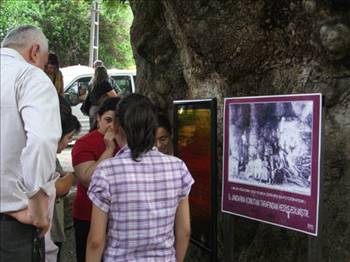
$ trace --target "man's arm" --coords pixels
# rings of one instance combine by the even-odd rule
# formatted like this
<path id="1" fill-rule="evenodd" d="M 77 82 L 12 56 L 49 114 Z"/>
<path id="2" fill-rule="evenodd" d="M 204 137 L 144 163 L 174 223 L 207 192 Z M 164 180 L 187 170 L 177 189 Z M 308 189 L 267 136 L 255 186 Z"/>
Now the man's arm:
<path id="1" fill-rule="evenodd" d="M 190 236 L 190 218 L 189 205 L 188 196 L 180 201 L 179 205 L 176 212 L 175 223 L 175 239 L 176 261 L 180 262 L 184 261 L 184 260 L 189 242 Z"/>
<path id="2" fill-rule="evenodd" d="M 42 237 L 45 235 L 49 228 L 48 200 L 48 196 L 40 189 L 33 197 L 29 199 L 27 208 L 18 211 L 10 212 L 6 213 L 13 217 L 22 223 L 27 224 L 33 225 L 40 229 L 40 236 Z"/>
<path id="3" fill-rule="evenodd" d="M 32 68 L 26 77 L 22 81 L 16 95 L 17 97 L 18 108 L 23 122 L 24 131 L 27 138 L 26 145 L 23 149 L 21 155 L 20 160 L 22 168 L 22 175 L 18 180 L 18 184 L 22 191 L 26 194 L 29 199 L 28 210 L 29 216 L 37 227 L 44 229 L 48 223 L 48 196 L 55 192 L 54 186 L 55 162 L 58 142 L 61 136 L 61 130 L 60 115 L 58 97 L 55 89 L 49 78 L 40 70 L 36 68 Z"/>
<path id="4" fill-rule="evenodd" d="M 86 262 L 101 262 L 103 253 L 105 246 L 106 238 L 106 234 L 108 218 L 107 213 L 106 213 L 93 204 L 90 229 L 87 241 L 86 254 Z"/>

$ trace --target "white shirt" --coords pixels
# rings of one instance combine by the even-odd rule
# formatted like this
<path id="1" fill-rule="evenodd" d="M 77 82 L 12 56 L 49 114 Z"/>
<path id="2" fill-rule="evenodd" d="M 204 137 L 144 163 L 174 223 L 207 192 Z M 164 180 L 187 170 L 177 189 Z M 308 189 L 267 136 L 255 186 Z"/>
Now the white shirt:
<path id="1" fill-rule="evenodd" d="M 19 210 L 27 207 L 29 199 L 41 189 L 48 195 L 54 193 L 55 160 L 58 143 L 61 135 L 59 104 L 56 90 L 51 81 L 42 70 L 28 63 L 24 59 L 16 50 L 3 47 L 0 51 L 0 94 L 1 98 L 0 111 L 1 126 L 0 139 L 1 148 L 0 185 L 0 213 Z"/>

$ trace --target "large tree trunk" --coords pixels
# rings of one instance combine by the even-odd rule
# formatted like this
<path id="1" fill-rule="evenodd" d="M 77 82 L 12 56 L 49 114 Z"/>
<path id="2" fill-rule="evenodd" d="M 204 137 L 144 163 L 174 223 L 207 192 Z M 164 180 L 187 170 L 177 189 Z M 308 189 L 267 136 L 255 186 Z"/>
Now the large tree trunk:
<path id="1" fill-rule="evenodd" d="M 285 229 L 240 218 L 225 215 L 218 211 L 219 220 L 218 229 L 219 252 L 218 261 L 339 261 L 350 261 L 350 145 L 349 141 L 350 129 L 350 3 L 344 0 L 163 0 L 130 0 L 134 15 L 134 20 L 131 33 L 133 49 L 137 66 L 137 86 L 139 91 L 149 96 L 161 109 L 170 110 L 173 99 L 187 99 L 213 97 L 218 97 L 218 152 L 222 152 L 222 126 L 223 98 L 240 96 L 308 93 L 321 92 L 325 97 L 325 116 L 323 185 L 321 191 L 321 216 L 319 237 L 315 238 Z M 205 254 L 191 246 L 190 251 L 192 260 L 205 261 Z M 218 189 L 219 199 L 221 194 L 221 185 Z M 223 157 L 219 154 L 219 163 Z M 218 175 L 221 182 L 221 170 Z"/>

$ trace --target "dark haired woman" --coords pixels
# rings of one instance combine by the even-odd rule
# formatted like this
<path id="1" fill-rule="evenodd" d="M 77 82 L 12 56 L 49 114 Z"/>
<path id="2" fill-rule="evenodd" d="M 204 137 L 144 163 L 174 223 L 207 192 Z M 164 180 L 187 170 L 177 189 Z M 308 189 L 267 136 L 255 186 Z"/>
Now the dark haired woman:
<path id="1" fill-rule="evenodd" d="M 158 113 L 157 116 L 158 122 L 158 126 L 156 132 L 156 146 L 161 153 L 172 155 L 173 153 L 173 148 L 171 136 L 172 136 L 172 130 L 170 122 L 166 115 L 162 114 L 163 113 Z"/>
<path id="2" fill-rule="evenodd" d="M 85 261 L 86 242 L 90 226 L 92 204 L 87 195 L 87 189 L 90 183 L 91 177 L 97 165 L 105 159 L 113 157 L 119 148 L 115 142 L 115 135 L 113 130 L 114 116 L 116 106 L 120 99 L 116 97 L 105 100 L 97 112 L 97 119 L 96 124 L 92 131 L 76 141 L 72 151 L 72 160 L 75 173 L 78 177 L 77 188 L 77 193 L 73 205 L 73 214 L 75 231 L 76 247 L 77 262 Z"/>
<path id="3" fill-rule="evenodd" d="M 92 126 L 96 120 L 96 113 L 98 109 L 98 108 L 103 102 L 103 101 L 109 97 L 117 97 L 117 94 L 109 82 L 109 76 L 107 72 L 107 69 L 103 66 L 99 66 L 95 68 L 95 73 L 92 82 L 92 88 L 91 88 L 89 97 L 91 104 L 89 111 L 90 122 L 90 126 Z"/>
<path id="4" fill-rule="evenodd" d="M 58 94 L 62 96 L 64 95 L 63 78 L 62 72 L 61 72 L 59 68 L 60 68 L 59 60 L 56 54 L 50 52 L 48 56 L 48 61 L 46 66 L 45 67 L 45 71 L 46 73 L 53 83 L 55 87 Z"/>
<path id="5" fill-rule="evenodd" d="M 91 223 L 87 246 L 86 261 L 117 261 L 183 261 L 188 244 L 190 232 L 190 225 L 188 197 L 191 187 L 194 182 L 185 164 L 178 158 L 160 153 L 155 146 L 155 134 L 157 127 L 157 119 L 151 103 L 146 97 L 136 94 L 132 94 L 121 100 L 116 111 L 115 127 L 116 139 L 121 149 L 114 158 L 106 160 L 98 166 L 92 178 L 89 189 L 88 194 L 93 203 Z"/>

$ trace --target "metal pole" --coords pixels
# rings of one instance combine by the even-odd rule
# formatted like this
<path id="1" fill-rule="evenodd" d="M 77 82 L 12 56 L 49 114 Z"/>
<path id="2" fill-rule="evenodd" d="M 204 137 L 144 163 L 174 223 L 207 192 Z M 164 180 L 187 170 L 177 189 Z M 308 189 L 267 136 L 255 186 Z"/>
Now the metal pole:
<path id="1" fill-rule="evenodd" d="M 99 35 L 99 10 L 98 1 L 94 0 L 92 0 L 91 11 L 91 19 L 90 36 L 89 57 L 89 66 L 92 67 L 94 62 L 94 61 L 98 59 L 98 55 Z"/>
<path id="2" fill-rule="evenodd" d="M 99 57 L 99 51 L 98 53 L 99 49 L 99 10 L 100 12 L 98 2 L 96 2 L 96 7 L 95 24 L 95 32 L 96 34 L 94 50 L 95 50 L 95 55 L 96 55 L 94 60 L 97 60 Z"/>

